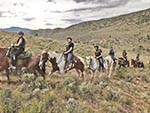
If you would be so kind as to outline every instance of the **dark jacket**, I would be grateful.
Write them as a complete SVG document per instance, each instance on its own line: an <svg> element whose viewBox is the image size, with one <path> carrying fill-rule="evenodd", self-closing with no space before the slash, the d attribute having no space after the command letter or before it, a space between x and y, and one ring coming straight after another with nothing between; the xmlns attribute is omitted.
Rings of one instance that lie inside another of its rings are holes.
<svg viewBox="0 0 150 113"><path fill-rule="evenodd" d="M72 50L68 53L73 53L74 48L74 44L75 43L71 42L67 44L69 45L66 46L66 51L68 51L72 46Z"/></svg>

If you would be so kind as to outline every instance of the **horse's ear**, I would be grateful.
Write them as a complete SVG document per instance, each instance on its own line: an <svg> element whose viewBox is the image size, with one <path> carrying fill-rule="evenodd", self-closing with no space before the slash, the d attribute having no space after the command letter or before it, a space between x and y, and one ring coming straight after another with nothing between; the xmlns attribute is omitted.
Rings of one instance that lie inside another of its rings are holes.
<svg viewBox="0 0 150 113"><path fill-rule="evenodd" d="M49 59L50 63L53 59L51 58Z"/></svg>
<svg viewBox="0 0 150 113"><path fill-rule="evenodd" d="M55 62L56 61L56 57L54 57Z"/></svg>

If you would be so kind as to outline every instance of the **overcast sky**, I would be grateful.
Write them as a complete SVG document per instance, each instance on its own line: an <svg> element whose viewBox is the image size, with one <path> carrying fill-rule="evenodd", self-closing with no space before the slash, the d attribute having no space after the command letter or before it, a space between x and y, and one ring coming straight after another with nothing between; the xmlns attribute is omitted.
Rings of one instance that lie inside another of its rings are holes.
<svg viewBox="0 0 150 113"><path fill-rule="evenodd" d="M73 24L79 23L84 21L93 20L110 17L128 13L136 11L145 9L150 8L150 0L0 0L0 28L7 28L12 26L16 26L34 29L45 28L49 28L64 27L62 28L69 26Z"/></svg>

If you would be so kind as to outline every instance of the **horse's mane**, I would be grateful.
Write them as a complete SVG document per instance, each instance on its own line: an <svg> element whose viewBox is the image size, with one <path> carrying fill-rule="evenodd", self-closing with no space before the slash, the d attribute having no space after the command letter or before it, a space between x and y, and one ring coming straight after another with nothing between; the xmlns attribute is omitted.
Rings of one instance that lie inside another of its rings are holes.
<svg viewBox="0 0 150 113"><path fill-rule="evenodd" d="M52 58L56 57L56 58L60 56L61 54L62 53L58 53L54 51L52 52L48 52L48 53Z"/></svg>

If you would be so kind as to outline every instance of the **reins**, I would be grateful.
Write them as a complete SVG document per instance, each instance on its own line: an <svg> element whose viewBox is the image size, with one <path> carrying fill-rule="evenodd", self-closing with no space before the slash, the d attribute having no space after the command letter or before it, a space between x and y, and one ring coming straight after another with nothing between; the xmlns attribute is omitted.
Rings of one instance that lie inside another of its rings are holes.
<svg viewBox="0 0 150 113"><path fill-rule="evenodd" d="M62 54L59 59L57 63L58 64L60 64L62 60L62 58L64 54L62 52Z"/></svg>

